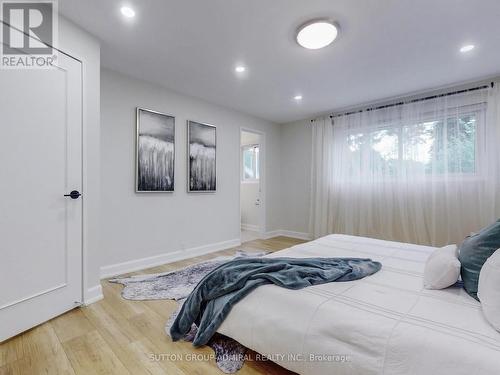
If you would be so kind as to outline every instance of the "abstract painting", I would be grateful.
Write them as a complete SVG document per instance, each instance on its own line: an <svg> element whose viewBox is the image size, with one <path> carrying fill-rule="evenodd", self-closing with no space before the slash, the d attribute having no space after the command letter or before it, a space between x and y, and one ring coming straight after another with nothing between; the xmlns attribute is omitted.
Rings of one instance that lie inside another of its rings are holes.
<svg viewBox="0 0 500 375"><path fill-rule="evenodd" d="M146 109L137 108L137 135L136 158L136 192L174 192L174 187L175 138L175 117Z"/></svg>
<svg viewBox="0 0 500 375"><path fill-rule="evenodd" d="M188 179L188 192L216 192L216 126L196 122L188 120Z"/></svg>

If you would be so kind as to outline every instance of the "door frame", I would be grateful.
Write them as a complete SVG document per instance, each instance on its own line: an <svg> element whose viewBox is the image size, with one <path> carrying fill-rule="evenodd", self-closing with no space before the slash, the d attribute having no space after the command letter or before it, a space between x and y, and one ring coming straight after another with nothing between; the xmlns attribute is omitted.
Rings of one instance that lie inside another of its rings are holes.
<svg viewBox="0 0 500 375"><path fill-rule="evenodd" d="M265 238L266 230L266 207L267 203L266 196L266 178L267 178L265 165L266 165L267 152L266 147L266 132L248 127L240 126L238 139L239 165L238 172L239 170L239 188L238 192L239 202L239 216L240 240L241 242L241 193L242 165L241 136L242 132L258 134L260 138L259 149L260 164L259 169L260 174L259 176L260 198L259 227L258 234L261 239Z"/></svg>

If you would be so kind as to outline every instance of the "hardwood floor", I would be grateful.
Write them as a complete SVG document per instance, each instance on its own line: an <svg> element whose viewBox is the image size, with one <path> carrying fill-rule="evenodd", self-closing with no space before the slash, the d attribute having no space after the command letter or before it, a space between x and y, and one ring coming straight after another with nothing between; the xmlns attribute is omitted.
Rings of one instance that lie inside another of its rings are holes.
<svg viewBox="0 0 500 375"><path fill-rule="evenodd" d="M208 347L196 349L188 342L173 342L164 332L164 325L168 317L176 309L176 302L171 300L149 301L129 301L122 299L120 293L123 286L102 280L104 299L91 305L72 310L43 324L0 344L0 375L21 374L25 375L54 374L126 374L134 375L147 374L184 374L189 375L222 374L211 357L214 352ZM268 240L256 240L244 243L237 249L277 251L305 241L282 237L276 237ZM257 374L290 374L292 373L269 361L255 361L255 353L250 353L252 360L246 362L238 375ZM164 265L130 274L158 273L176 269L216 256L233 254L236 247L204 256ZM197 361L173 360L171 359L193 357L193 353L206 360Z"/></svg>

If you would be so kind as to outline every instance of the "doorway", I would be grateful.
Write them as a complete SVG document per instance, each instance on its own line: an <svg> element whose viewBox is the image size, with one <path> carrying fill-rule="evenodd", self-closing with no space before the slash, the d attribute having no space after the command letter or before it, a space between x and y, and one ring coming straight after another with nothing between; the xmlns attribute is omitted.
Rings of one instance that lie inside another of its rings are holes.
<svg viewBox="0 0 500 375"><path fill-rule="evenodd" d="M263 176L264 135L260 132L246 129L241 129L240 136L240 212L241 242L247 242L262 237L264 230L264 204L262 184Z"/></svg>

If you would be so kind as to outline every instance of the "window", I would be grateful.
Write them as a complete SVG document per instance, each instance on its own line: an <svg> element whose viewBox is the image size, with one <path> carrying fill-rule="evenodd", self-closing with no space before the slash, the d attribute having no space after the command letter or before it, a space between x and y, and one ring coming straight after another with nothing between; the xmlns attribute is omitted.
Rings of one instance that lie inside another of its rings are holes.
<svg viewBox="0 0 500 375"><path fill-rule="evenodd" d="M416 171L428 175L433 174L472 175L476 174L478 162L477 145L479 128L478 119L482 116L480 111L437 119L430 119L426 122L382 126L368 132L357 131L348 135L347 143L353 161L350 174L366 173L371 174L395 175L410 171Z"/></svg>
<svg viewBox="0 0 500 375"><path fill-rule="evenodd" d="M248 145L242 147L242 161L243 165L242 172L242 180L248 182L254 181L258 181L260 177L259 164L260 164L259 151L259 145Z"/></svg>

